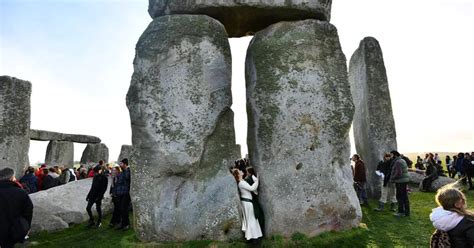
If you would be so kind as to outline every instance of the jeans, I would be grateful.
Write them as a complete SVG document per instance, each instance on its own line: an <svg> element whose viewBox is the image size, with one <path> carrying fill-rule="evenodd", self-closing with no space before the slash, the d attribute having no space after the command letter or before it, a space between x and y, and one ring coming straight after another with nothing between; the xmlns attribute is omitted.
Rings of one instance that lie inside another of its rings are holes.
<svg viewBox="0 0 474 248"><path fill-rule="evenodd" d="M89 200L86 208L87 212L89 216L90 222L94 222L94 217L93 219L92 211L91 209L93 204L96 204L96 209L98 214L98 218L97 223L101 223L102 217L101 205L102 199L94 201L93 200Z"/></svg>
<svg viewBox="0 0 474 248"><path fill-rule="evenodd" d="M368 199L366 189L366 182L354 182L354 187L356 191L359 201L361 204L368 203Z"/></svg>
<svg viewBox="0 0 474 248"><path fill-rule="evenodd" d="M129 217L129 213L130 205L131 201L130 194L126 194L124 195L118 196L118 198L120 209L120 223L122 227L129 226L130 224Z"/></svg>

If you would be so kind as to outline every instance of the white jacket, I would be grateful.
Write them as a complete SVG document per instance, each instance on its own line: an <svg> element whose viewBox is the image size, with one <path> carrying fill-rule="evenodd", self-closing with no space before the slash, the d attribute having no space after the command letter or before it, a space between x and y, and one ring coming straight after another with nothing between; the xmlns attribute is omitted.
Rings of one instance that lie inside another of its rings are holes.
<svg viewBox="0 0 474 248"><path fill-rule="evenodd" d="M432 213L430 215L430 219L432 222L434 227L439 230L448 232L449 231L455 228L464 217L464 216L461 215L455 212L446 210L441 207L437 207L439 208L432 209Z"/></svg>

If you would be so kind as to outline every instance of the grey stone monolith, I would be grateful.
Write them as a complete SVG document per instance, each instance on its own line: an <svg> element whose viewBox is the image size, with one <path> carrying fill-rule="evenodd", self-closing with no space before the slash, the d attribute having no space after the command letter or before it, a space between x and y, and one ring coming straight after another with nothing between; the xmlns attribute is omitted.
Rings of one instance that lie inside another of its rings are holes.
<svg viewBox="0 0 474 248"><path fill-rule="evenodd" d="M109 151L107 146L102 143L98 143L100 144L87 144L87 145L82 154L80 162L82 164L96 164L101 160L103 160L106 164L108 161L109 155Z"/></svg>
<svg viewBox="0 0 474 248"><path fill-rule="evenodd" d="M347 76L346 59L341 49L336 28L331 23L314 20L293 22L284 22L273 25L257 33L251 42L247 52L246 65L248 127L248 145L251 164L256 168L261 179L259 190L259 201L263 206L266 222L266 236L281 235L288 237L297 232L311 236L326 231L348 229L358 226L362 216L361 209L352 185L352 177L349 158L350 154L349 131L354 111Z"/></svg>
<svg viewBox="0 0 474 248"><path fill-rule="evenodd" d="M210 16L220 21L225 27L229 37L239 37L254 33L272 24L283 21L291 21L309 19L314 19L330 21L332 0L197 0L179 1L157 0L149 0L149 7L148 11L152 18L166 15L177 14L200 14Z"/></svg>
<svg viewBox="0 0 474 248"><path fill-rule="evenodd" d="M229 43L224 27L217 21L207 16L199 15L171 15L155 18L142 35L137 43L132 80L127 96L127 104L130 113L132 129L132 143L136 157L136 166L131 167L133 180L131 193L136 224L135 229L139 239L147 241L227 240L240 238L239 198L235 181L227 169L240 155L239 147L235 143L231 91L231 60Z"/></svg>
<svg viewBox="0 0 474 248"><path fill-rule="evenodd" d="M74 143L66 141L54 141L54 140L49 142L46 153L45 160L45 164L52 166L58 165L59 166L63 165L71 169L74 164Z"/></svg>
<svg viewBox="0 0 474 248"><path fill-rule="evenodd" d="M351 91L355 109L353 124L353 128L356 151L361 157L365 164L367 180L367 191L370 196L376 198L380 197L380 191L379 178L375 173L378 162L382 160L384 153L397 149L396 133L394 120L386 71L384 64L382 51L377 40L371 37L366 37L360 43L358 48L351 57L349 68L349 79L351 86Z"/></svg>
<svg viewBox="0 0 474 248"><path fill-rule="evenodd" d="M29 161L28 156L30 140L29 136L30 126L30 111L31 113L30 100L32 86L30 82L7 76L0 76L0 169L7 167L13 168L18 179L23 173L23 169L29 165Z"/></svg>
<svg viewBox="0 0 474 248"><path fill-rule="evenodd" d="M126 158L130 160L133 150L133 146L129 145L122 145L119 156L117 160L117 162L119 162L123 159Z"/></svg>

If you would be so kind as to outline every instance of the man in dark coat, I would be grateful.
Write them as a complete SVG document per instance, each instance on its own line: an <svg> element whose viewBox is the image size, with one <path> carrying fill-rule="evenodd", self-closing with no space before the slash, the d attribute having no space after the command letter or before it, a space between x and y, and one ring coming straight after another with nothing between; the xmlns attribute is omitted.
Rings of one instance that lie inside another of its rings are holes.
<svg viewBox="0 0 474 248"><path fill-rule="evenodd" d="M130 228L129 213L130 205L131 201L130 194L130 190L131 178L130 169L128 165L128 158L124 158L119 164L122 170L122 172L117 176L117 180L114 188L120 207L120 226L118 229L122 230L126 230Z"/></svg>
<svg viewBox="0 0 474 248"><path fill-rule="evenodd" d="M353 174L354 186L356 190L359 200L362 205L364 205L368 206L368 199L366 191L366 171L364 163L358 154L354 154L351 159L351 160L355 162L355 165L353 169Z"/></svg>
<svg viewBox="0 0 474 248"><path fill-rule="evenodd" d="M10 230L13 221L22 218L31 226L33 210L33 205L27 193L15 182L14 170L8 167L0 170L0 247L5 248L13 247L16 242L19 242L12 239L12 234Z"/></svg>
<svg viewBox="0 0 474 248"><path fill-rule="evenodd" d="M94 169L95 176L94 174L92 185L86 199L88 202L86 209L89 216L89 227L100 227L101 225L102 216L101 205L104 194L106 192L108 184L108 180L106 176L102 174L103 170L102 165L97 165ZM98 219L95 223L94 220L91 209L93 204L95 204L98 215Z"/></svg>

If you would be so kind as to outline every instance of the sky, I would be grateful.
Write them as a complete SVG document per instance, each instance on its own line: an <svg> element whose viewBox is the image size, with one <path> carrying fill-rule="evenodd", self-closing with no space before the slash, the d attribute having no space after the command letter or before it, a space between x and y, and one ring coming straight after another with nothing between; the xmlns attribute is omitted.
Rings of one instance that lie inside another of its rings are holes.
<svg viewBox="0 0 474 248"><path fill-rule="evenodd" d="M100 137L109 148L109 161L117 159L122 144L131 144L131 130L129 116L125 101L132 73L136 42L151 20L147 10L148 0L0 0L0 75L7 75L30 81L32 85L31 106L31 128L60 132L92 135ZM388 78L399 150L403 152L417 152L434 151L445 152L474 151L474 77L472 72L474 67L474 0L333 0L331 23L337 27L343 51L348 61L362 39L367 36L375 37L381 44ZM232 84L237 140L246 154L246 127L244 66L246 49L251 37L230 40L233 60L233 73ZM32 141L30 147L30 163L43 162L48 142ZM79 160L85 145L75 144L75 161Z"/></svg>

